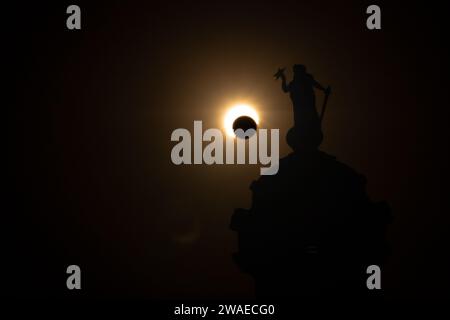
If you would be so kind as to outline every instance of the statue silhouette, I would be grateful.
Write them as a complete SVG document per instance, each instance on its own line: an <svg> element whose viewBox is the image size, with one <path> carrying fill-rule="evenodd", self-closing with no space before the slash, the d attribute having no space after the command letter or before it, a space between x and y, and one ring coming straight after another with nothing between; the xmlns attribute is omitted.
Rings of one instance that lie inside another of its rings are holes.
<svg viewBox="0 0 450 320"><path fill-rule="evenodd" d="M295 148L299 147L312 148L319 146L322 141L323 137L321 126L321 118L318 113L316 107L316 101L314 88L321 90L328 96L331 90L330 87L325 88L313 78L313 76L307 73L304 65L297 64L293 66L293 80L287 85L284 69L280 69L275 76L282 79L282 90L289 93L293 104L294 112L294 127L290 134L297 136L288 139L289 144L298 142L302 145L290 145Z"/></svg>
<svg viewBox="0 0 450 320"><path fill-rule="evenodd" d="M283 91L289 92L294 106L295 127L288 132L288 142L295 151L281 160L278 174L271 176L262 176L251 184L252 204L250 209L236 209L232 217L230 226L238 235L238 250L233 256L240 269L254 277L257 297L344 297L380 296L380 290L369 290L366 285L367 277L367 267L374 264L381 267L389 251L385 236L386 228L392 217L387 203L371 201L365 190L366 178L332 156L317 149L322 137L320 118L315 108L314 87L327 91L305 72L306 68L297 64L294 68L294 80L286 86L285 76L281 74Z"/></svg>

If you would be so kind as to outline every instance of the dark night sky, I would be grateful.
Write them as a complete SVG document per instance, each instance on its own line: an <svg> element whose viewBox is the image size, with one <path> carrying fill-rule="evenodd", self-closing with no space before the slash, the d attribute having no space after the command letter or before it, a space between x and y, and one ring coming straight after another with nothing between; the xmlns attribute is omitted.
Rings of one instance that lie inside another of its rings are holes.
<svg viewBox="0 0 450 320"><path fill-rule="evenodd" d="M245 98L255 101L266 128L281 128L281 157L290 152L283 138L292 123L291 103L271 76L278 67L304 63L318 81L333 88L324 124L325 140L321 148L367 176L369 194L375 200L387 200L392 207L395 219L388 232L394 251L382 274L387 296L395 298L441 296L449 291L447 234L449 221L448 188L448 103L445 96L448 88L448 55L445 45L443 10L439 5L407 2L382 6L382 31L368 31L365 26L367 2L279 1L275 2L247 1L145 3L136 1L107 1L97 4L78 2L82 11L82 31L70 31L65 28L66 7L73 3L43 4L12 8L7 11L8 65L12 67L15 101L7 136L12 148L7 154L13 163L8 169L11 179L7 201L11 205L5 222L7 259L3 259L12 287L8 292L28 296L74 294L65 289L65 268L72 263L82 267L84 289L79 296L134 296L156 298L244 298L253 296L252 280L238 271L231 259L231 253L236 250L236 237L227 227L234 208L250 206L250 182L259 176L259 166L175 166L170 162L171 132L180 127L193 130L193 120L203 120L205 127L221 127L223 108L227 101ZM30 270L40 275L31 279L23 276Z"/></svg>

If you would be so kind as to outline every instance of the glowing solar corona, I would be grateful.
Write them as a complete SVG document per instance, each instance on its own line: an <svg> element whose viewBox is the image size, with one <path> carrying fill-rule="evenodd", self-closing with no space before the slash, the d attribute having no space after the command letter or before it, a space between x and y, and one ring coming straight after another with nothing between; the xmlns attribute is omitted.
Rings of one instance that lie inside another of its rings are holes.
<svg viewBox="0 0 450 320"><path fill-rule="evenodd" d="M242 116L247 116L251 118L255 121L258 126L259 122L259 117L257 111L253 107L248 104L240 103L241 104L236 104L231 107L226 113L224 119L224 128L227 135L234 137L235 135L233 128L233 122L238 118Z"/></svg>

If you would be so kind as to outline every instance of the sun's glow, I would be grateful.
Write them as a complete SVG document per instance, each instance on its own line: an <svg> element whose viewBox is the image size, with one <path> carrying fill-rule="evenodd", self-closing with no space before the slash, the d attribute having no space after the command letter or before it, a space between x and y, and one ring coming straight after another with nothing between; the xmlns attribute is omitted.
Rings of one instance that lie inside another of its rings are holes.
<svg viewBox="0 0 450 320"><path fill-rule="evenodd" d="M258 126L259 122L259 117L257 111L251 105L243 103L239 103L232 106L226 113L224 119L224 128L228 136L235 136L233 129L233 123L238 117L245 116L251 117L255 121Z"/></svg>

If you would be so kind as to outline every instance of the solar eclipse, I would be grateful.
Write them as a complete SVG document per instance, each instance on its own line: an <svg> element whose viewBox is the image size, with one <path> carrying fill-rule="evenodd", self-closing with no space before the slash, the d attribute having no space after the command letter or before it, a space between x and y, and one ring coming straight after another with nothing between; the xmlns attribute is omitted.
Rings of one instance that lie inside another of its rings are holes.
<svg viewBox="0 0 450 320"><path fill-rule="evenodd" d="M228 136L235 137L235 130L242 129L244 132L248 129L254 129L256 130L260 120L258 113L254 107L248 104L244 103L239 103L232 106L227 112L224 118L224 128Z"/></svg>

